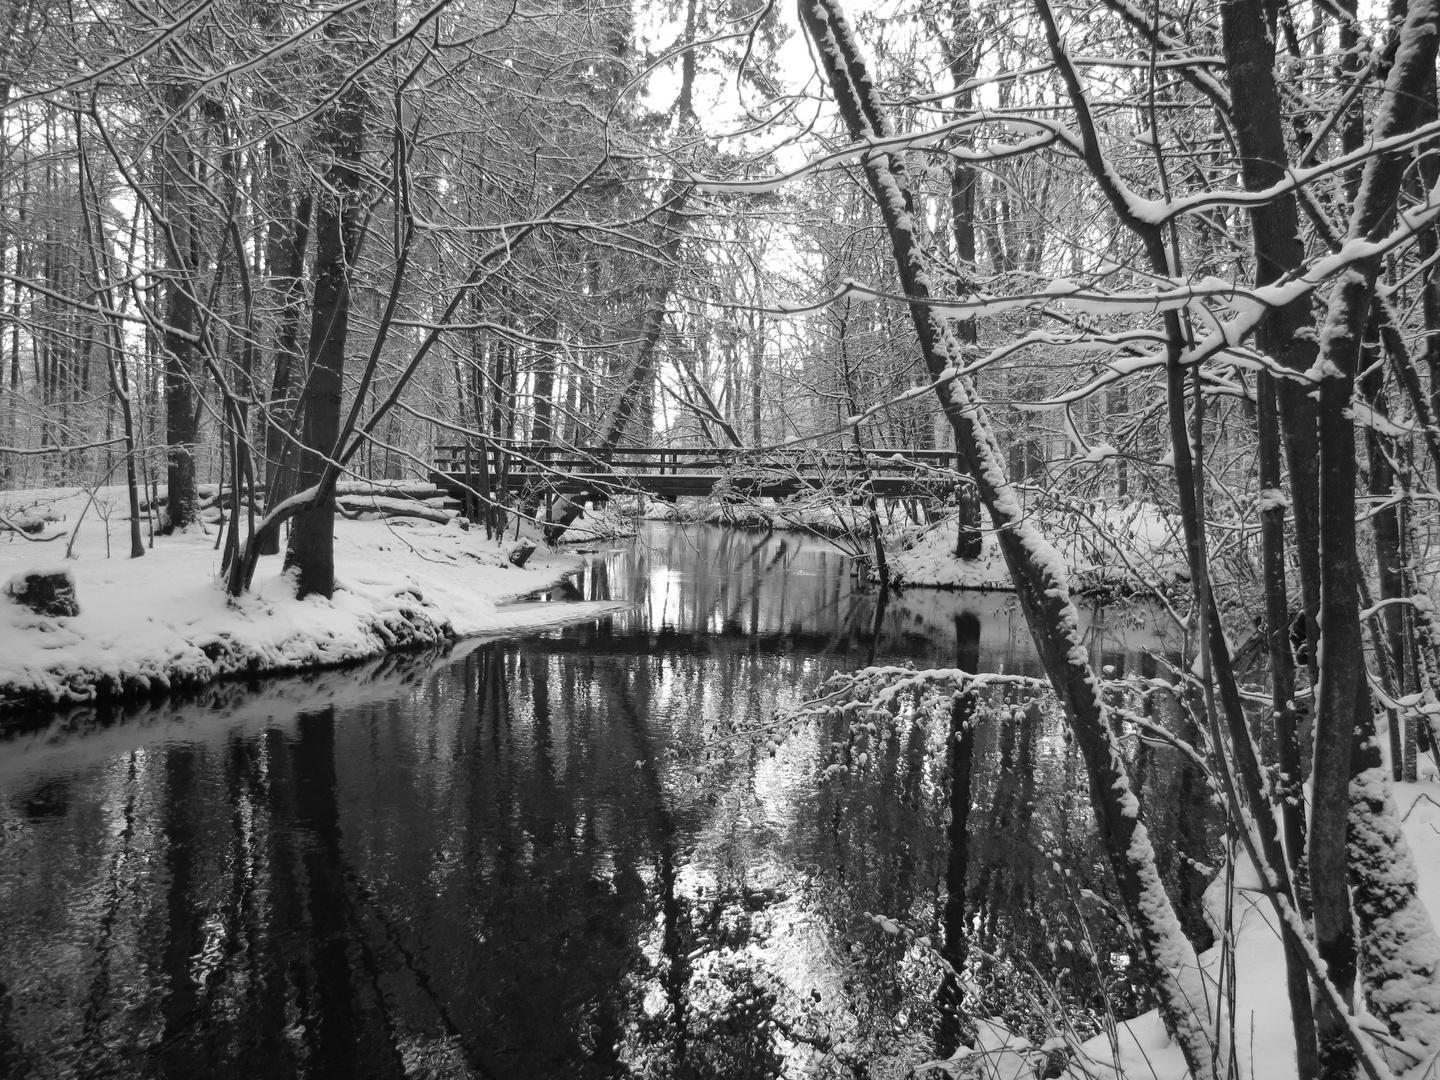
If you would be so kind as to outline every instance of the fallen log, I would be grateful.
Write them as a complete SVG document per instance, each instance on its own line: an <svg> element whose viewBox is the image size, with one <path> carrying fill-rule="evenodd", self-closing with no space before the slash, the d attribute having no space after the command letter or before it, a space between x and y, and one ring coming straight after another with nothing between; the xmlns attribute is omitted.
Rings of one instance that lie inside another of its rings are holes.
<svg viewBox="0 0 1440 1080"><path fill-rule="evenodd" d="M416 518L440 524L447 524L456 514L431 505L426 502L376 495L342 495L336 498L337 511L350 519L366 513L374 513L384 517L403 517Z"/></svg>

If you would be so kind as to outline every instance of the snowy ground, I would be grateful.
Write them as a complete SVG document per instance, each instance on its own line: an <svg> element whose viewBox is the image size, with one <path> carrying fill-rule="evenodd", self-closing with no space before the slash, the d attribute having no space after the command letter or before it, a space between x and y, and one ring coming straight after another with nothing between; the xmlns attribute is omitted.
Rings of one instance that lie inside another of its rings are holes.
<svg viewBox="0 0 1440 1080"><path fill-rule="evenodd" d="M80 615L46 619L0 595L0 713L17 705L85 701L94 695L191 685L232 674L305 669L347 663L403 645L588 618L615 608L616 604L508 605L504 602L550 585L580 561L577 555L538 548L523 570L510 565L505 555L515 546L513 525L503 541L486 541L482 531L412 519L336 520L336 592L333 600L313 597L298 602L278 556L262 559L251 594L232 604L215 578L220 566L215 524L185 535L157 536L144 557L130 561L124 489L102 488L80 525L72 560L64 550L89 496L71 489L0 492L0 516L15 521L49 517L42 532L28 539L12 531L0 532L0 585L21 572L67 567L76 583Z"/></svg>

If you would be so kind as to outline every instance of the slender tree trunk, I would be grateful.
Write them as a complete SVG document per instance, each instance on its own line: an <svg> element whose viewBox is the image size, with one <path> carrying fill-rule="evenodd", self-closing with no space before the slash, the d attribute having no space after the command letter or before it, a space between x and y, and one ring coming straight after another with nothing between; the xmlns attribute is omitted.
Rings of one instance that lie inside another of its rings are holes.
<svg viewBox="0 0 1440 1080"><path fill-rule="evenodd" d="M1289 640L1290 619L1286 571L1284 530L1287 501L1281 488L1281 451L1278 418L1276 380L1266 372L1257 377L1258 470L1261 493L1262 576L1265 596L1265 632L1271 671L1271 706L1274 719L1279 767L1275 795L1280 804L1286 857L1302 910L1308 910L1308 895L1303 884L1305 823L1302 762L1294 703L1296 676L1294 655Z"/></svg>
<svg viewBox="0 0 1440 1080"><path fill-rule="evenodd" d="M1367 455L1368 493L1379 504L1371 519L1380 600L1394 600L1404 595L1401 574L1402 559L1397 477L1393 462L1397 450L1393 439L1368 425L1364 433ZM1381 671L1388 675L1386 690L1395 699L1407 694L1405 666L1407 655L1404 641L1403 608L1393 602L1380 610L1377 621L1384 631L1372 634L1375 649L1381 654ZM1360 389L1364 399L1376 416L1388 419L1383 368L1367 363L1368 374L1361 381ZM1388 727L1392 754L1393 779L1399 781L1403 774L1403 750L1400 717L1392 710ZM1369 354L1378 350L1367 349L1367 360L1373 359Z"/></svg>
<svg viewBox="0 0 1440 1080"><path fill-rule="evenodd" d="M554 439L554 426L553 422L556 366L555 346L543 340L535 349L535 367L533 397L533 423L530 441L538 447L549 445ZM536 335L542 338L553 338L557 328L554 320L545 320L538 329Z"/></svg>
<svg viewBox="0 0 1440 1080"><path fill-rule="evenodd" d="M765 341L763 325L757 323L751 330L750 384L751 442L753 447L759 448L762 443L762 409Z"/></svg>
<svg viewBox="0 0 1440 1080"><path fill-rule="evenodd" d="M1275 32L1273 11L1258 0L1226 0L1221 5L1223 38L1244 184L1252 190L1270 187L1283 177L1288 166L1278 89L1274 80ZM1291 483L1291 497L1313 681L1319 598L1317 405L1303 383L1284 378L1275 382ZM1251 210L1257 284L1266 284L1300 267L1304 258L1295 199L1287 195ZM1273 312L1260 333L1261 345L1286 367L1299 373L1312 367L1317 347L1309 301L1305 298Z"/></svg>
<svg viewBox="0 0 1440 1080"><path fill-rule="evenodd" d="M126 482L129 508L130 558L138 558L145 554L140 525L139 495L137 490L135 425L124 346L123 326L114 306L102 219L98 209L98 200L87 156L82 145L78 158L78 182L80 190L82 219L95 294L105 315L105 337L106 363L112 394L120 407L125 450ZM77 123L77 139L82 136Z"/></svg>
<svg viewBox="0 0 1440 1080"><path fill-rule="evenodd" d="M965 112L973 107L973 94L966 86L976 75L980 43L969 0L951 0L950 11L951 20L950 37L945 46L946 60L956 92L956 112ZM978 176L976 170L962 163L957 163L950 175L950 201L957 256L964 268L974 267L976 258L976 215ZM962 559L977 559L982 553L981 507L972 486L961 484L957 489L957 532L955 556ZM962 341L973 348L978 342L978 327L974 317L959 322L958 332ZM958 294L965 295L972 291L962 283Z"/></svg>

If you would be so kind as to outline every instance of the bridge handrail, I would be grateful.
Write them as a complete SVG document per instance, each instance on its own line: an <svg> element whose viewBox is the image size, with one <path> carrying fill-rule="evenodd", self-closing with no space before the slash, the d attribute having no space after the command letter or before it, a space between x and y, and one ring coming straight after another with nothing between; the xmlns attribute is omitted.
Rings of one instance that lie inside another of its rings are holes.
<svg viewBox="0 0 1440 1080"><path fill-rule="evenodd" d="M633 470L695 468L707 466L725 469L741 462L758 467L787 467L799 462L840 465L857 461L862 455L870 468L882 470L911 470L924 465L951 467L957 459L954 450L891 448L833 449L784 448L753 451L743 448L711 447L619 447L611 449L541 445L498 445L491 443L481 446L458 444L438 444L435 449L436 467L443 472L464 472L467 459L476 466L481 460L498 465L503 458L509 458L512 470L526 472L606 465Z"/></svg>

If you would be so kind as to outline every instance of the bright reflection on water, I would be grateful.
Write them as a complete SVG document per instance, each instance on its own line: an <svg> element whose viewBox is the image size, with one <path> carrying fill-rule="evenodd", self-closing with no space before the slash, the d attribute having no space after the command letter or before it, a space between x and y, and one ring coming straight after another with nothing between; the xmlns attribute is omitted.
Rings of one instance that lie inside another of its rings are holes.
<svg viewBox="0 0 1440 1080"><path fill-rule="evenodd" d="M598 623L319 675L226 686L115 716L76 712L8 735L0 750L0 1076L660 1077L831 1074L899 1074L933 1049L925 1004L936 976L924 953L885 939L861 911L932 923L945 866L943 734L914 729L876 748L871 769L840 790L818 784L835 732L796 735L773 756L730 734L800 696L833 670L880 662L951 666L966 647L985 669L1036 672L1033 650L1010 596L910 591L885 603L850 579L845 558L817 541L701 526L652 525L633 547L592 556L584 571L541 599L628 599L634 607ZM1087 619L1096 661L1123 671L1154 667L1143 649L1164 651L1145 609ZM1052 727L1035 744L1056 820L1084 821L1084 799ZM993 794L997 736L981 736L975 816Z"/></svg>

